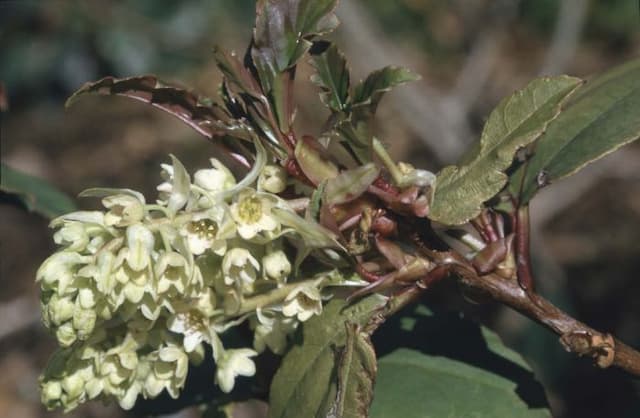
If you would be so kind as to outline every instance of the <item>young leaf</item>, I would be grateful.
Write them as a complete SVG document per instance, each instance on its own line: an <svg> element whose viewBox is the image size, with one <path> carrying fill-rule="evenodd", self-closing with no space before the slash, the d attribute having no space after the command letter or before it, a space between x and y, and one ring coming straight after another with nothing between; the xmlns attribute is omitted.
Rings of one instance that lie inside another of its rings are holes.
<svg viewBox="0 0 640 418"><path fill-rule="evenodd" d="M296 159L305 175L316 185L327 179L335 178L339 174L339 170L334 164L323 157L320 150L314 148L314 144L308 142L304 139L297 141L295 152L294 151Z"/></svg>
<svg viewBox="0 0 640 418"><path fill-rule="evenodd" d="M540 137L551 120L557 117L563 102L581 84L581 80L566 76L538 78L528 84L525 88L502 100L498 106L491 114L483 130L479 144L460 166L448 166L438 173L432 196L429 218L444 224L452 225L463 224L478 214L483 203L497 194L507 182L508 178L504 172L512 163L517 150L528 145Z"/></svg>
<svg viewBox="0 0 640 418"><path fill-rule="evenodd" d="M269 418L290 418L325 416L333 408L338 397L338 386L336 382L336 350L344 352L347 341L347 332L346 323L364 326L370 321L373 314L385 305L387 299L379 295L372 295L348 306L346 300L334 299L326 306L322 315L315 317L304 323L301 343L294 346L285 357L272 382L270 394L270 403ZM369 354L351 356L352 361L360 358L366 362L361 365L349 364L359 370L371 370ZM344 386L347 377L352 375L351 371L346 369L344 360L338 374L342 373ZM359 347L355 340L351 349L366 352L366 348ZM346 403L347 397L342 409L346 411L350 408ZM350 398L354 394L344 394Z"/></svg>
<svg viewBox="0 0 640 418"><path fill-rule="evenodd" d="M333 12L337 4L337 0L258 0L256 7L256 23L254 34L252 55L254 62L260 73L270 72L274 74L282 72L296 63L312 45L308 38L332 31L337 25L337 19Z"/></svg>
<svg viewBox="0 0 640 418"><path fill-rule="evenodd" d="M366 107L370 114L374 114L381 99L385 93L394 87L408 82L420 80L420 76L405 68L388 66L371 73L367 78L355 87L353 102L353 107Z"/></svg>
<svg viewBox="0 0 640 418"><path fill-rule="evenodd" d="M20 172L9 167L2 162L0 165L0 189L3 193L14 194L24 203L28 210L38 213L50 219L75 210L75 206L72 200L67 196L59 191L43 180Z"/></svg>
<svg viewBox="0 0 640 418"><path fill-rule="evenodd" d="M289 132L294 112L292 86L297 61L308 51L312 44L310 39L317 35L331 31L337 26L337 20L333 12L338 0L258 0L256 7L256 19L252 47L250 53L263 91L272 104L281 132Z"/></svg>
<svg viewBox="0 0 640 418"><path fill-rule="evenodd" d="M335 248L342 249L342 247L338 242L334 234L311 219L302 218L292 211L280 208L273 208L272 212L279 222L288 227L290 227L300 235L307 247L312 248Z"/></svg>
<svg viewBox="0 0 640 418"><path fill-rule="evenodd" d="M549 411L544 409L531 409L516 393L517 385L499 374L444 357L426 355L411 349L401 348L379 359L379 368L374 399L370 413L371 418L396 416L406 418L415 418L427 416L461 418L473 416L486 418L516 416L521 417L550 417Z"/></svg>
<svg viewBox="0 0 640 418"><path fill-rule="evenodd" d="M248 94L258 100L260 100L263 96L259 86L251 73L236 56L233 52L229 52L219 47L214 47L214 57L218 67L228 82L241 92Z"/></svg>
<svg viewBox="0 0 640 418"><path fill-rule="evenodd" d="M313 57L312 64L317 72L310 78L321 90L320 96L323 103L334 111L339 112L345 110L349 103L350 77L345 57L333 43L328 49L321 54Z"/></svg>
<svg viewBox="0 0 640 418"><path fill-rule="evenodd" d="M226 134L233 135L231 127L227 127L222 121L228 119L223 111L209 100L200 98L194 94L183 89L170 86L161 82L154 76L147 75L143 76L118 79L111 77L107 77L95 82L87 83L71 96L66 102L66 106L69 107L85 94L92 93L103 95L118 95L127 97L150 104L173 115L206 137L211 138Z"/></svg>
<svg viewBox="0 0 640 418"><path fill-rule="evenodd" d="M355 199L362 195L379 175L380 169L372 163L368 163L364 165L350 170L346 170L342 172L336 177L328 180L325 189L326 203L331 205L344 203Z"/></svg>
<svg viewBox="0 0 640 418"><path fill-rule="evenodd" d="M511 179L510 190L517 196L521 189L520 204L526 204L534 195L538 189L549 183L573 174L588 164L614 151L621 146L640 138L640 60L636 60L613 69L591 81L570 100L568 106L556 120L550 124L546 132L535 145L534 154L529 161L515 172Z"/></svg>
<svg viewBox="0 0 640 418"><path fill-rule="evenodd" d="M372 161L372 144L373 134L369 120L363 120L351 116L351 118L338 123L333 130L333 134L339 138L344 144L348 145L350 149L359 161L363 164Z"/></svg>

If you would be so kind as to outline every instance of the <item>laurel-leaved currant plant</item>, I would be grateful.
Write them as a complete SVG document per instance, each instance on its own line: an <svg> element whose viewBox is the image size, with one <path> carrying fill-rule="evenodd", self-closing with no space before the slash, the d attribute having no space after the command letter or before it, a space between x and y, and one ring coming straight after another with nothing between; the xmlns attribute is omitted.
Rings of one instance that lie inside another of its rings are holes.
<svg viewBox="0 0 640 418"><path fill-rule="evenodd" d="M615 366L640 376L640 354L608 333L599 332L565 314L536 292L529 252L529 204L538 190L580 170L587 164L640 137L640 60L628 62L586 82L572 76L539 77L501 101L488 118L478 142L456 163L435 171L396 161L374 129L373 118L384 94L395 86L419 79L411 70L390 66L375 71L358 83L351 79L346 60L336 45L322 38L337 27L336 0L259 0L253 37L243 58L219 46L212 52L223 77L217 102L162 82L150 75L118 79L110 77L87 84L69 99L69 105L88 93L126 96L171 113L214 144L210 166L189 171L174 155L161 168L157 197L151 198L131 189L94 188L80 196L100 199L103 210L72 211L50 204L58 195L3 165L3 191L20 194L30 208L52 217L53 239L59 248L41 264L36 278L41 288L42 320L60 345L39 379L43 404L68 411L91 399L114 400L127 410L164 394L180 399L191 373L203 364L213 364L201 396L182 402L233 415L233 401L255 398L268 402L269 417L549 416L545 395L524 361L489 330L467 321L463 332L421 303L419 298L441 280L455 280L464 294L510 306L556 333L566 350L591 359L600 368ZM322 133L314 137L294 123L296 67L305 60L312 64L312 81L329 113ZM483 347L472 365L425 347L449 338L451 346ZM442 326L421 327L416 324L445 320ZM496 357L509 368L496 369ZM481 357L494 359L483 366Z"/></svg>

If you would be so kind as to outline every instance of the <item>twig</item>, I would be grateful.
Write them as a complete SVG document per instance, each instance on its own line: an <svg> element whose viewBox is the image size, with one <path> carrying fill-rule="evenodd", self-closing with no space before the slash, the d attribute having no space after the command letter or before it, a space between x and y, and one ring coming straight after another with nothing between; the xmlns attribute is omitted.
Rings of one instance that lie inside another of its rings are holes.
<svg viewBox="0 0 640 418"><path fill-rule="evenodd" d="M561 337L560 340L565 349L578 355L591 357L596 365L602 369L614 365L636 376L640 376L640 352L626 345L608 334L597 331L570 316L539 295L528 293L520 287L517 281L505 279L494 273L480 276L471 269L461 265L454 265L453 269L458 276L460 284L469 289L487 294L493 300L508 306L544 326Z"/></svg>

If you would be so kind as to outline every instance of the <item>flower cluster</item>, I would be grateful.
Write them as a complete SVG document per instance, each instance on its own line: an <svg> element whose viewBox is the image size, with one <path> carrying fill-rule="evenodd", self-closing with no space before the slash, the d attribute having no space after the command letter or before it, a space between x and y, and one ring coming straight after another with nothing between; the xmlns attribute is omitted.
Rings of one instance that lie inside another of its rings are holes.
<svg viewBox="0 0 640 418"><path fill-rule="evenodd" d="M105 210L73 212L54 220L51 226L57 229L53 239L62 248L44 261L36 276L41 286L43 323L55 334L60 347L41 378L42 400L50 408L61 407L68 410L89 399L114 397L124 409L132 408L139 395L150 399L164 390L176 398L185 382L189 365L203 361L208 344L217 368L215 381L224 392L232 391L237 376L255 375L254 356L267 348L280 355L285 349L288 336L299 324L322 311L323 287L338 281L335 273L325 272L302 280L299 272L293 278L292 247L286 239L312 233L310 244L331 242L331 235L316 224L299 216L277 194L287 186L287 179L282 168L267 165L253 171L239 184L224 165L212 158L212 168L197 170L192 179L180 162L173 156L172 165L162 165L163 183L158 186L158 201L149 205L140 193L127 189L90 189L83 196L101 197ZM223 332L246 321L254 332L253 347L231 349L223 346ZM305 255L310 245L302 245Z"/></svg>

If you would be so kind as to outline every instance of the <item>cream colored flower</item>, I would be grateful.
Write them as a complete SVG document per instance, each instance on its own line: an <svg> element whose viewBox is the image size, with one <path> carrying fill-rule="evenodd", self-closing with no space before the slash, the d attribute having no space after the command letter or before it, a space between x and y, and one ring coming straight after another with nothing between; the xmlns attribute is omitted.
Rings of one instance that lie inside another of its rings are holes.
<svg viewBox="0 0 640 418"><path fill-rule="evenodd" d="M235 186L236 181L233 175L226 166L225 166L218 160L213 157L210 161L213 168L209 169L201 169L196 171L194 175L194 184L208 191L216 193L228 190Z"/></svg>
<svg viewBox="0 0 640 418"><path fill-rule="evenodd" d="M103 205L110 210L105 214L104 221L107 226L115 226L122 227L134 224L142 220L144 213L144 197L139 193L135 192L135 194L117 194L105 197L102 201Z"/></svg>
<svg viewBox="0 0 640 418"><path fill-rule="evenodd" d="M145 381L144 386L144 390L149 396L154 397L158 395L162 390L166 388L171 397L175 399L179 396L180 389L184 386L188 370L188 357L182 349L174 345L169 345L159 349L157 353L157 357L153 363L152 369Z"/></svg>
<svg viewBox="0 0 640 418"><path fill-rule="evenodd" d="M36 273L36 281L41 282L43 290L55 290L59 295L63 295L72 284L79 266L89 263L93 257L89 256L84 256L72 251L62 251L55 253L45 260Z"/></svg>
<svg viewBox="0 0 640 418"><path fill-rule="evenodd" d="M224 281L226 285L237 285L241 288L248 291L252 289L253 284L257 277L257 272L260 268L258 261L251 255L249 251L243 248L233 248L225 254L222 265L222 269L224 276Z"/></svg>
<svg viewBox="0 0 640 418"><path fill-rule="evenodd" d="M146 268L149 264L151 260L151 254L154 248L155 240L151 231L141 224L135 224L128 227L126 231L128 250L126 257L128 265L135 271L140 271Z"/></svg>
<svg viewBox="0 0 640 418"><path fill-rule="evenodd" d="M235 235L235 225L231 219L227 216L224 206L216 206L204 212L194 213L190 221L185 224L181 229L181 235L185 236L188 250L195 255L199 255L210 249L214 254L222 256L226 252L227 246L227 240Z"/></svg>
<svg viewBox="0 0 640 418"><path fill-rule="evenodd" d="M167 292L171 287L175 288L178 294L183 294L190 280L190 267L188 261L180 254L176 252L167 252L161 254L155 265L155 272L157 279L157 292L161 294Z"/></svg>
<svg viewBox="0 0 640 418"><path fill-rule="evenodd" d="M235 384L235 378L238 376L253 376L256 371L255 365L251 358L257 355L256 351L249 349L232 349L225 350L217 360L216 382L223 392L228 393L232 390Z"/></svg>
<svg viewBox="0 0 640 418"><path fill-rule="evenodd" d="M256 318L254 321L254 347L260 354L267 346L274 354L283 354L287 345L287 336L293 332L297 327L299 323L296 319L285 317L280 314L273 312L263 311L257 308L256 313Z"/></svg>
<svg viewBox="0 0 640 418"><path fill-rule="evenodd" d="M185 206L190 196L190 177L185 168L182 164L175 156L171 155L172 165L161 164L162 170L161 175L165 181L157 187L159 193L159 203L167 206L170 211L174 213Z"/></svg>
<svg viewBox="0 0 640 418"><path fill-rule="evenodd" d="M271 213L274 203L265 196L257 194L252 190L246 190L240 193L237 199L231 206L231 213L233 218L237 225L238 232L241 237L248 240L254 237L261 231L273 231L278 227L278 223Z"/></svg>
<svg viewBox="0 0 640 418"><path fill-rule="evenodd" d="M168 329L173 332L184 335L183 345L186 352L191 353L203 342L211 342L209 319L200 312L195 309L190 311L177 313L171 316L167 322Z"/></svg>
<svg viewBox="0 0 640 418"><path fill-rule="evenodd" d="M322 312L322 303L320 291L317 287L315 282L311 283L304 283L293 289L285 299L283 304L282 313L286 316L291 317L296 316L302 323L315 314L318 315Z"/></svg>

